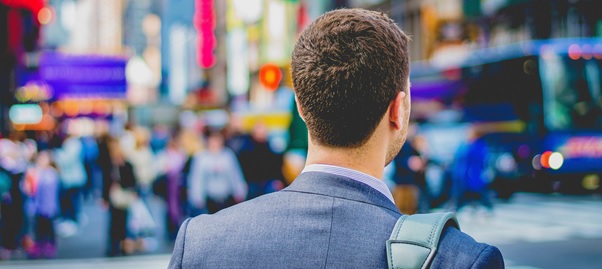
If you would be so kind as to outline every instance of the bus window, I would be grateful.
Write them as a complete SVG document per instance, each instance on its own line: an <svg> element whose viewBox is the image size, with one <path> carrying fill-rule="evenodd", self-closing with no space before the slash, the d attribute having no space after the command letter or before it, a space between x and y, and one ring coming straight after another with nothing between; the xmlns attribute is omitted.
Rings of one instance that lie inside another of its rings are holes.
<svg viewBox="0 0 602 269"><path fill-rule="evenodd" d="M466 85L465 94L461 97L460 101L468 121L475 122L482 122L515 123L497 126L524 126L520 128L500 129L496 131L520 132L524 131L535 134L541 132L543 122L541 110L542 103L541 84L538 74L536 57L531 56L509 59L465 68L463 77Z"/></svg>
<svg viewBox="0 0 602 269"><path fill-rule="evenodd" d="M545 101L545 124L551 130L602 130L602 71L602 61L594 58L588 59L581 58L575 59L571 59L568 55L560 54L550 54L542 55L541 66L541 78L544 85L543 88Z"/></svg>

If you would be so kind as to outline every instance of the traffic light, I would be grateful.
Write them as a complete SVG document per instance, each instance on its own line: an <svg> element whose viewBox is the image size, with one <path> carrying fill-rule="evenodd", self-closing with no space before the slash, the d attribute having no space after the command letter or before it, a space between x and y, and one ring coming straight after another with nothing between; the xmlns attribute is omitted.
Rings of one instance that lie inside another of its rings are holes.
<svg viewBox="0 0 602 269"><path fill-rule="evenodd" d="M259 71L259 80L262 86L269 90L274 91L278 88L280 83L282 79L282 72L277 65L268 63L262 66Z"/></svg>

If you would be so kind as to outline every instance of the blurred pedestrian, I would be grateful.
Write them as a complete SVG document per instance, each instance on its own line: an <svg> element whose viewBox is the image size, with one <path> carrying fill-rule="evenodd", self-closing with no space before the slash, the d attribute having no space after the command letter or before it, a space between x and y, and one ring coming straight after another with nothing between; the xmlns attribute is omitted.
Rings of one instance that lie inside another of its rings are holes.
<svg viewBox="0 0 602 269"><path fill-rule="evenodd" d="M465 144L461 145L455 156L452 173L453 177L453 199L451 205L451 209L457 211L461 209L468 204L473 204L475 208L478 204L485 210L485 214L489 215L493 213L493 204L491 200L491 195L489 190L489 186L492 180L493 174L487 163L489 155L488 145L479 132L472 126L468 132L468 138Z"/></svg>
<svg viewBox="0 0 602 269"><path fill-rule="evenodd" d="M154 154L158 154L160 152L164 150L169 142L171 135L170 128L167 126L163 124L157 124L153 126L153 130L151 135L149 144L151 149Z"/></svg>
<svg viewBox="0 0 602 269"><path fill-rule="evenodd" d="M28 165L27 157L28 155L22 142L22 133L10 132L7 138L0 139L0 181L4 182L5 189L0 197L0 260L9 259L13 256L15 251L22 243L24 236L27 231L26 226L27 225L24 206L25 198L21 187L26 169Z"/></svg>
<svg viewBox="0 0 602 269"><path fill-rule="evenodd" d="M284 181L282 173L283 157L272 150L269 144L268 137L268 130L266 125L261 122L257 122L254 126L250 137L247 141L247 145L242 148L238 156L243 173L249 188L247 199L252 199L261 195L279 190L284 187Z"/></svg>
<svg viewBox="0 0 602 269"><path fill-rule="evenodd" d="M187 128L180 131L178 135L178 139L182 149L186 156L186 160L183 166L181 173L182 181L182 185L179 192L180 201L182 205L183 212L186 212L186 215L196 215L200 214L197 208L193 206L189 203L188 194L188 183L192 165L195 156L204 150L204 143L201 135L197 134L197 132L192 129Z"/></svg>
<svg viewBox="0 0 602 269"><path fill-rule="evenodd" d="M444 168L440 162L434 159L431 155L429 142L423 134L416 134L412 140L412 144L419 154L422 160L422 170L421 177L419 181L420 194L419 199L419 212L423 213L430 211L432 207L438 207L443 202L448 199L442 193L442 186L444 183L443 174Z"/></svg>
<svg viewBox="0 0 602 269"><path fill-rule="evenodd" d="M419 153L414 148L409 141L406 141L398 154L393 161L395 171L392 178L395 183L395 186L392 192L393 197L396 205L402 214L412 214L417 213L419 208L420 188L420 182L422 179L424 163Z"/></svg>
<svg viewBox="0 0 602 269"><path fill-rule="evenodd" d="M99 187L100 180L98 177L98 167L97 162L99 151L97 142L95 137L91 135L86 135L79 138L81 139L83 155L83 161L87 179L82 191L84 198L98 198L97 190L99 191Z"/></svg>
<svg viewBox="0 0 602 269"><path fill-rule="evenodd" d="M242 118L234 114L230 114L230 118L227 125L224 130L224 134L226 141L226 146L232 150L236 156L239 156L240 152L244 150L249 145L250 135L244 130Z"/></svg>
<svg viewBox="0 0 602 269"><path fill-rule="evenodd" d="M410 99L408 38L385 13L360 9L337 9L321 16L304 29L297 42L292 55L291 70L299 111L309 130L309 143L306 167L290 186L281 191L265 195L210 215L203 215L184 221L178 235L169 268L214 268L227 266L233 268L386 268L388 263L386 245L398 220L402 215L396 207L387 186L381 181L384 167L396 156L405 140L410 112ZM431 264L431 268L503 268L503 257L497 248L477 243L469 236L448 225L442 236ZM417 257L410 254L407 258L411 260Z"/></svg>
<svg viewBox="0 0 602 269"><path fill-rule="evenodd" d="M287 131L288 139L287 149L283 155L283 167L282 171L287 185L292 183L304 168L307 155L308 143L308 130L305 122L300 116L298 111L296 98L294 98L289 109L291 111L292 117L290 124Z"/></svg>
<svg viewBox="0 0 602 269"><path fill-rule="evenodd" d="M112 170L112 166L111 155L109 147L109 143L116 143L115 141L116 139L109 135L109 134L105 132L98 135L98 153L97 164L100 170L101 178L101 200L108 205L108 192L113 181Z"/></svg>
<svg viewBox="0 0 602 269"><path fill-rule="evenodd" d="M152 186L158 175L159 170L157 164L157 160L150 147L150 134L149 130L143 127L136 127L133 129L134 143L134 148L125 151L128 161L133 167L138 191L143 199L146 200L152 192Z"/></svg>
<svg viewBox="0 0 602 269"><path fill-rule="evenodd" d="M207 137L207 150L199 152L194 158L188 178L188 198L191 205L197 213L205 209L210 213L214 213L222 209L243 201L247 194L247 187L238 160L232 151L228 148L224 146L224 138L220 131L214 130L209 130Z"/></svg>
<svg viewBox="0 0 602 269"><path fill-rule="evenodd" d="M176 138L170 138L164 151L159 154L159 159L162 166L162 170L166 181L165 188L165 200L167 205L166 220L166 228L168 237L170 240L174 240L179 226L183 220L182 203L180 194L183 183L182 171L187 159L187 155L181 148Z"/></svg>
<svg viewBox="0 0 602 269"><path fill-rule="evenodd" d="M52 258L56 257L56 241L54 221L59 212L59 179L57 170L52 162L50 152L48 151L43 151L38 154L34 167L28 171L28 179L25 185L26 193L33 199L35 246L28 251L29 256L33 258Z"/></svg>
<svg viewBox="0 0 602 269"><path fill-rule="evenodd" d="M86 172L84 167L83 146L81 140L77 137L72 135L68 135L61 147L54 150L53 158L58 168L61 185L61 193L60 197L61 211L61 216L66 220L61 225L59 229L65 236L70 236L77 232L77 226L81 212L82 194L82 190L87 180Z"/></svg>
<svg viewBox="0 0 602 269"><path fill-rule="evenodd" d="M109 211L109 226L106 255L110 257L120 255L128 255L133 253L135 248L134 236L128 233L127 222L129 206L137 199L136 188L136 184L133 167L127 160L119 142L109 137L106 137L106 143L110 157L110 169L109 180L103 187L103 199L104 205Z"/></svg>

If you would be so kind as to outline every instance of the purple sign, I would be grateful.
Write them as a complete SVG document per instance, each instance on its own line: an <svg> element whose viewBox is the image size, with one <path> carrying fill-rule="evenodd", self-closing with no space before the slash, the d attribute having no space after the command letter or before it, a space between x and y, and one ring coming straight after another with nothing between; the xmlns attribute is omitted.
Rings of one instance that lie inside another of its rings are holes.
<svg viewBox="0 0 602 269"><path fill-rule="evenodd" d="M56 53L46 53L41 57L39 65L39 78L50 86L54 95L54 99L77 98L93 98L122 99L126 97L127 84L125 72L127 60L123 58L101 56L75 55L68 55Z"/></svg>
<svg viewBox="0 0 602 269"><path fill-rule="evenodd" d="M412 99L429 100L446 100L451 99L462 89L463 85L460 81L436 80L438 81L424 81L416 80L411 82L411 93Z"/></svg>

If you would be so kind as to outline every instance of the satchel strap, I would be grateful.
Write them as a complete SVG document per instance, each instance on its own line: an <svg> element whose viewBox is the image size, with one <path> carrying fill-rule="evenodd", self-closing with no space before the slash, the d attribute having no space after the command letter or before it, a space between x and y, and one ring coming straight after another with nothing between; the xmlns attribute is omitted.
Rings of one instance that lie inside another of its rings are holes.
<svg viewBox="0 0 602 269"><path fill-rule="evenodd" d="M459 229L459 224L454 214L449 211L444 213L417 214L411 215L404 215L398 219L390 238L386 243L388 263L388 268L393 269L429 268L431 262L436 252L443 229L449 225Z"/></svg>

